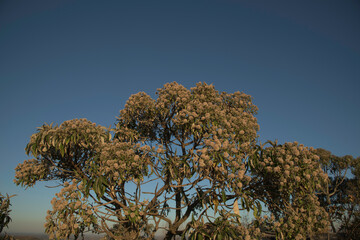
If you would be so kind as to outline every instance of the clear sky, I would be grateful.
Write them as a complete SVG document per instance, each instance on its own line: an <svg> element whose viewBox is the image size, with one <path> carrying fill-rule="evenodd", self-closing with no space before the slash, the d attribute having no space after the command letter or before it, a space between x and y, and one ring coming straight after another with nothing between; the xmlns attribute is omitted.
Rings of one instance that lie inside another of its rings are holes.
<svg viewBox="0 0 360 240"><path fill-rule="evenodd" d="M46 210L50 208L50 201L58 190L45 188L45 183L26 190L13 184L15 166L27 159L24 149L31 135L44 123L58 123L75 118L85 118L105 126L113 125L116 117L130 95L143 90L154 97L156 89L168 82L176 81L189 88L201 81L214 84L217 90L229 92L241 91L251 95L259 109L260 141L279 139L280 143L296 140L304 145L325 148L340 156L348 154L358 157L360 152L360 2L347 0L342 1L322 0L281 1L199 0L164 1L134 0L125 1L59 0L1 0L0 5L0 154L0 193L18 194L13 200L12 222L7 232L42 232Z"/></svg>

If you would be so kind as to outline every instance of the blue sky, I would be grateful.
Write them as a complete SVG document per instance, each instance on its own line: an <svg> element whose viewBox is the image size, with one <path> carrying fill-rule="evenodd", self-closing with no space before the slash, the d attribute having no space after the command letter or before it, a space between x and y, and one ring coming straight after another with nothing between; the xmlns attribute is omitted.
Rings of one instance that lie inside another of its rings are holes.
<svg viewBox="0 0 360 240"><path fill-rule="evenodd" d="M214 84L217 90L230 92L241 91L251 95L259 109L260 141L279 139L279 143L296 140L307 146L326 148L337 155L360 156L360 5L359 1L306 0L302 1L250 1L228 0L141 1L43 0L20 1L2 0L0 4L0 153L0 193L18 194L13 200L12 222L8 232L43 232L43 222L51 200L57 190L45 188L45 183L26 190L13 185L14 168L27 158L24 149L31 135L45 122L59 123L74 118L85 118L105 126L113 125L116 117L130 95L142 90L155 97L156 90L168 82L176 81L189 88L201 81Z"/></svg>

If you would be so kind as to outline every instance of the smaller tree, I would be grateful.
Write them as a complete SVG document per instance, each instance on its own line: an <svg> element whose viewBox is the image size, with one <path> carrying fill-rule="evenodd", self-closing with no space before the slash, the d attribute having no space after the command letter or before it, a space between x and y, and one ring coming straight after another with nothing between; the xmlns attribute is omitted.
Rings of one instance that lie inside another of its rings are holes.
<svg viewBox="0 0 360 240"><path fill-rule="evenodd" d="M331 227L331 231L339 236L342 235L347 239L356 239L355 236L360 234L358 230L356 234L355 233L359 226L359 213L360 195L359 191L360 183L359 185L360 169L359 158L357 159L349 155L341 157L334 155L329 151L320 148L316 149L316 153L320 158L320 163L323 170L325 172L329 175L329 181L325 183L322 191L318 195L321 205L325 208L329 215L329 222Z"/></svg>
<svg viewBox="0 0 360 240"><path fill-rule="evenodd" d="M352 176L352 178L346 179L345 186L340 193L345 196L345 200L342 209L344 210L344 214L342 218L341 224L339 228L339 232L347 239L358 239L360 234L360 174L360 158L353 158L350 165Z"/></svg>
<svg viewBox="0 0 360 240"><path fill-rule="evenodd" d="M3 229L6 227L8 227L8 225L11 221L10 212L11 212L10 207L11 206L10 202L10 198L11 198L16 195L9 196L7 193L5 198L0 192L0 233L2 233ZM6 236L0 237L0 239L12 239L12 237L11 237L6 234L4 235Z"/></svg>

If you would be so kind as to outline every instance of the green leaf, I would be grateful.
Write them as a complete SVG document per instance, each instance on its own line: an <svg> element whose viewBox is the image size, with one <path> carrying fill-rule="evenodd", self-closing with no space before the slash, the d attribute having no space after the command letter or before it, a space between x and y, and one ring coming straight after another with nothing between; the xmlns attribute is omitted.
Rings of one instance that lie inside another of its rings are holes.
<svg viewBox="0 0 360 240"><path fill-rule="evenodd" d="M109 185L105 176L101 176L101 181L104 186L109 186Z"/></svg>
<svg viewBox="0 0 360 240"><path fill-rule="evenodd" d="M36 158L37 154L37 146L35 142L32 146L32 153Z"/></svg>
<svg viewBox="0 0 360 240"><path fill-rule="evenodd" d="M104 194L106 189L106 187L107 183L104 177L105 176L100 176L100 177L96 179L93 186L94 188L94 190L99 200Z"/></svg>
<svg viewBox="0 0 360 240"><path fill-rule="evenodd" d="M222 201L225 203L227 199L226 196L226 194L224 190L222 190Z"/></svg>
<svg viewBox="0 0 360 240"><path fill-rule="evenodd" d="M257 207L258 211L258 217L260 217L262 212L262 207L260 203L261 202L256 202Z"/></svg>
<svg viewBox="0 0 360 240"><path fill-rule="evenodd" d="M190 163L188 163L186 158L185 157L182 161L190 170L191 168L189 164Z"/></svg>
<svg viewBox="0 0 360 240"><path fill-rule="evenodd" d="M108 140L111 141L112 136L110 132L108 134Z"/></svg>
<svg viewBox="0 0 360 240"><path fill-rule="evenodd" d="M219 202L217 198L213 198L213 203L215 207L215 215L217 213Z"/></svg>
<svg viewBox="0 0 360 240"><path fill-rule="evenodd" d="M242 208L246 208L247 212L248 211L250 210L248 202L246 198L241 198L241 202Z"/></svg>
<svg viewBox="0 0 360 240"><path fill-rule="evenodd" d="M61 142L59 148L60 146L60 152L62 157L64 157L65 153L65 148L63 144Z"/></svg>
<svg viewBox="0 0 360 240"><path fill-rule="evenodd" d="M31 147L32 146L28 143L25 149L27 155L29 155Z"/></svg>
<svg viewBox="0 0 360 240"><path fill-rule="evenodd" d="M217 239L220 240L222 240L224 237L223 233L221 233L219 234Z"/></svg>
<svg viewBox="0 0 360 240"><path fill-rule="evenodd" d="M85 180L84 183L85 181L85 194L87 198L89 195L90 190L93 186L93 181L92 180L88 181Z"/></svg>
<svg viewBox="0 0 360 240"><path fill-rule="evenodd" d="M174 167L176 168L173 168L175 174L175 178L177 178L179 174L178 168Z"/></svg>
<svg viewBox="0 0 360 240"><path fill-rule="evenodd" d="M228 235L233 237L233 238L237 237L237 234L233 228L230 228L229 230L229 234Z"/></svg>
<svg viewBox="0 0 360 240"><path fill-rule="evenodd" d="M99 179L97 178L94 183L93 185L93 189L97 196L99 196L100 191L99 188Z"/></svg>
<svg viewBox="0 0 360 240"><path fill-rule="evenodd" d="M104 194L106 189L104 185L102 184L100 184L99 188L100 192L100 197L99 195L100 199Z"/></svg>

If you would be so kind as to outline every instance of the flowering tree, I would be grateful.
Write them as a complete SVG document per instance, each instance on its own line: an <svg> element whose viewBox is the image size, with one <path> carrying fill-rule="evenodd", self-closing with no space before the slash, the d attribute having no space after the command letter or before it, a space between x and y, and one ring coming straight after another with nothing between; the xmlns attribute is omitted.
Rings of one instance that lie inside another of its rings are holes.
<svg viewBox="0 0 360 240"><path fill-rule="evenodd" d="M66 121L59 126L43 125L31 138L25 150L35 157L16 167L15 183L24 186L32 186L38 181L56 180L62 184L63 188L52 201L53 209L48 211L46 231L52 238L67 238L71 235L78 236L87 229L100 233L104 232L112 239L152 239L157 231L162 229L166 231L165 239L172 239L176 236L189 236L194 239L260 238L264 230L275 231L278 239L305 239L306 235L317 232L327 225L327 215L319 205L315 192L327 178L319 167L318 158L312 150L296 143L281 145L272 142L267 149L257 143L258 124L255 116L257 109L249 95L238 92L232 94L216 91L212 85L201 83L190 89L173 82L157 90L157 100L142 92L131 96L121 111L115 129L107 129L84 119ZM249 226L242 226L240 211L253 211L255 221Z"/></svg>
<svg viewBox="0 0 360 240"><path fill-rule="evenodd" d="M278 239L305 239L305 237L313 235L328 225L327 217L327 213L324 208L320 206L319 200L316 194L318 190L323 189L323 185L328 182L328 176L322 171L318 156L314 153L314 149L305 147L297 142L280 145L269 141L271 147L263 148L257 153L256 166L253 171L255 176L253 182L256 195L267 207L272 214L271 223L266 225L276 233Z"/></svg>

